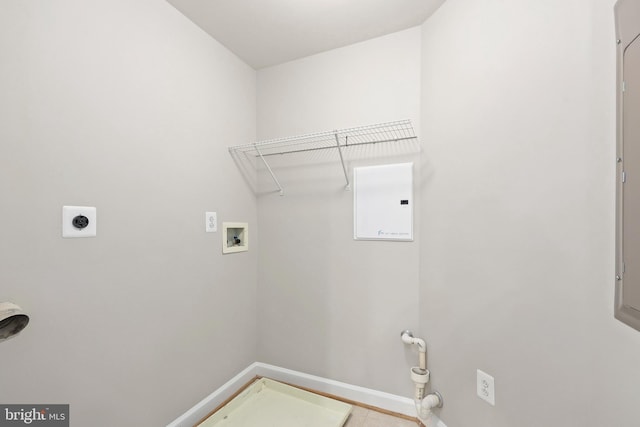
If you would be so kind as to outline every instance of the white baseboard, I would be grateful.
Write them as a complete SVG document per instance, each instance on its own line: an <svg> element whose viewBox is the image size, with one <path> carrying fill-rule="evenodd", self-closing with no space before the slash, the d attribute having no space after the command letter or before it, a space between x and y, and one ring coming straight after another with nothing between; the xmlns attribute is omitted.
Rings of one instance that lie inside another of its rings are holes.
<svg viewBox="0 0 640 427"><path fill-rule="evenodd" d="M410 416L416 416L415 407L412 399L383 392L336 381L275 366L261 363L257 363L258 375L299 386L334 395L346 399L398 413Z"/></svg>
<svg viewBox="0 0 640 427"><path fill-rule="evenodd" d="M192 427L199 421L221 404L240 388L256 376L261 376L326 393L339 397L390 411L410 416L415 416L415 409L413 399L349 384L259 362L255 362L245 369L171 423L166 427ZM434 415L432 427L446 427L446 425Z"/></svg>
<svg viewBox="0 0 640 427"><path fill-rule="evenodd" d="M192 427L215 409L258 374L256 373L257 362L254 362L219 388L199 402L194 406L167 426L168 427Z"/></svg>

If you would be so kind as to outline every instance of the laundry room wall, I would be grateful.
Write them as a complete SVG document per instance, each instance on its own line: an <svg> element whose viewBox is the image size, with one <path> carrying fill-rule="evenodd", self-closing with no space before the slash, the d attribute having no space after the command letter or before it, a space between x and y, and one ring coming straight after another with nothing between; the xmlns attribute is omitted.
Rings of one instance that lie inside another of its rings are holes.
<svg viewBox="0 0 640 427"><path fill-rule="evenodd" d="M0 403L70 403L71 426L164 426L255 360L257 251L222 256L220 233L205 233L205 211L217 211L219 220L245 221L256 226L256 199L227 152L227 146L255 138L255 72L165 2L152 0L130 1L68 1L10 0L0 3L0 194L0 299L19 303L32 319L20 336L0 344ZM82 239L61 238L62 205L97 206L97 237Z"/></svg>
<svg viewBox="0 0 640 427"><path fill-rule="evenodd" d="M258 207L260 246L259 273L259 335L258 360L349 383L407 396L413 393L408 367L417 365L417 353L405 348L400 339L401 330L418 326L418 242L353 241L353 192L344 189L346 183L337 151L330 151L269 157L284 189L284 196L273 193L274 185L268 175L262 175ZM420 27L411 29L258 71L258 139L262 140L358 126L409 118L419 135L420 99ZM345 151L349 176L355 166L413 161L416 182L420 177L419 153L391 144L388 148Z"/></svg>
<svg viewBox="0 0 640 427"><path fill-rule="evenodd" d="M615 38L612 1L483 1L449 0L423 25L422 118L426 178L422 193L420 276L420 328L429 345L433 387L443 393L445 405L438 414L449 425L487 427L567 426L638 425L636 386L640 380L636 363L640 354L640 333L614 319L615 77ZM476 369L492 375L495 380L495 407L476 396Z"/></svg>

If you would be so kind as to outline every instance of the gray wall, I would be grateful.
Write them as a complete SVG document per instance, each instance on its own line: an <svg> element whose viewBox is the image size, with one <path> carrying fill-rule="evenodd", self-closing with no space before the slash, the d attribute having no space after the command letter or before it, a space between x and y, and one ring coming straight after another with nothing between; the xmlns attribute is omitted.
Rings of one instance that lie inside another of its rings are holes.
<svg viewBox="0 0 640 427"><path fill-rule="evenodd" d="M552 426L638 426L640 334L613 319L614 271L615 87L615 36L613 26L613 1L496 1L448 0L422 27L422 124L427 180L422 192L420 294L421 331L429 342L432 385L444 394L446 404L439 415L450 426L501 427ZM475 396L476 368L496 377L496 407L491 407Z"/></svg>
<svg viewBox="0 0 640 427"><path fill-rule="evenodd" d="M255 72L163 1L68 1L8 0L0 3L0 214L0 300L15 301L31 314L31 324L19 337L0 344L0 403L70 403L72 426L156 426L165 425L256 359L255 300L257 252L221 256L221 233L204 233L204 211L217 210L220 220L256 222L256 200L231 160L225 147L255 138ZM61 207L66 204L98 207L98 238L69 240L61 238Z"/></svg>
<svg viewBox="0 0 640 427"><path fill-rule="evenodd" d="M409 367L417 364L417 355L405 351L399 336L401 330L418 326L418 242L366 242L353 240L353 193L344 189L345 181L336 151L271 158L285 191L284 197L266 193L273 185L266 176L261 177L263 195L259 198L259 234L261 242L259 268L259 343L258 360L354 384L403 395L411 395ZM418 27L388 36L258 71L258 134L260 139L289 136L406 118L410 118L419 128L420 31ZM344 153L350 159L348 168L364 164L417 160L396 147L390 151L401 155L384 152L377 158L371 150Z"/></svg>

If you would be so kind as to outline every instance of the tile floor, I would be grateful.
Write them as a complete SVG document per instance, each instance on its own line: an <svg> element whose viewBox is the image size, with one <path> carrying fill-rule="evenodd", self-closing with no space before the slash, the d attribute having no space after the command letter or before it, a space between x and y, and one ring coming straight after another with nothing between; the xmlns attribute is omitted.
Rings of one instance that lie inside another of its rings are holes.
<svg viewBox="0 0 640 427"><path fill-rule="evenodd" d="M385 414L357 406L353 405L353 410L344 427L414 427L418 426L417 422L404 419Z"/></svg>

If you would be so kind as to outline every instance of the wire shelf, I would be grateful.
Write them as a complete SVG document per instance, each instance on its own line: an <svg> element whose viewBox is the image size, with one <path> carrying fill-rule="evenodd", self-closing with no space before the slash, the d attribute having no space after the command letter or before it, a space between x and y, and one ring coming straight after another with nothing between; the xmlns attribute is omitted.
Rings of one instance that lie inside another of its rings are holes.
<svg viewBox="0 0 640 427"><path fill-rule="evenodd" d="M229 147L230 153L244 153L258 157L275 155L327 149L336 149L359 145L408 140L417 138L409 119L397 121L345 129L262 141Z"/></svg>
<svg viewBox="0 0 640 427"><path fill-rule="evenodd" d="M348 189L350 184L342 152L345 148L365 145L413 140L417 139L410 119L396 121L323 132L290 137L273 139L229 147L229 152L236 157L241 154L245 156L254 157L260 159L267 169L282 195L284 191L268 163L265 157L294 153L308 152L320 150L334 149L338 150Z"/></svg>

